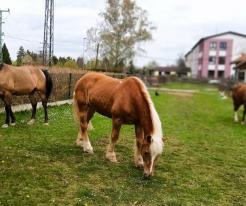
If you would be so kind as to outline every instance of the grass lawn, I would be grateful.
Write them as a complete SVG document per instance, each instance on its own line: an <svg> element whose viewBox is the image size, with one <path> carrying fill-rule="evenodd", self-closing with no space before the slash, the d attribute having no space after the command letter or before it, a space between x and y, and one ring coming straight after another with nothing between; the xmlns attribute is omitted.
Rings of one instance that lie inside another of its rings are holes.
<svg viewBox="0 0 246 206"><path fill-rule="evenodd" d="M30 112L16 113L18 124L14 127L4 129L0 128L0 205L86 205L90 206L97 205L168 205L172 206L185 205L246 205L246 126L234 123L232 119L232 103L230 99L221 100L217 92L205 90L190 97L170 95L163 93L159 96L152 96L163 124L164 133L167 138L165 146L165 151L156 168L155 176L149 180L143 180L142 171L134 167L133 156L134 126L123 126L118 144L115 149L119 163L115 164L108 162L104 156L111 129L111 121L99 115L95 116L92 122L95 129L90 134L95 154L91 155L83 153L74 143L77 135L77 127L73 120L71 106L54 107L49 109L50 117L50 126L42 125L43 115L42 109L38 111L38 122L32 126L25 125L30 116ZM0 113L0 122L4 122L4 115Z"/></svg>
<svg viewBox="0 0 246 206"><path fill-rule="evenodd" d="M198 84L192 83L175 82L168 82L166 83L161 85L162 87L170 89L181 89L190 90L207 91L213 91L217 90L217 87L215 85L202 83L196 83Z"/></svg>

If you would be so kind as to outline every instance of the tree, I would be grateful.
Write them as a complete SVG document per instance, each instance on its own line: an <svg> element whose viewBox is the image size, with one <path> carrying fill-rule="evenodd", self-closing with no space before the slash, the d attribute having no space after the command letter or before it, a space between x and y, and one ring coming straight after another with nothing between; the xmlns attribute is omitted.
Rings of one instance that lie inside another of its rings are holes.
<svg viewBox="0 0 246 206"><path fill-rule="evenodd" d="M64 65L64 67L69 68L78 68L78 65L75 60L71 59L70 59L66 61Z"/></svg>
<svg viewBox="0 0 246 206"><path fill-rule="evenodd" d="M149 62L144 66L148 69L150 69L158 67L159 65L155 60L153 60Z"/></svg>
<svg viewBox="0 0 246 206"><path fill-rule="evenodd" d="M22 64L25 65L30 65L34 64L33 59L31 56L32 55L26 54L25 55L22 59Z"/></svg>
<svg viewBox="0 0 246 206"><path fill-rule="evenodd" d="M130 61L128 71L129 74L135 74L136 73L136 69L133 63L133 61Z"/></svg>
<svg viewBox="0 0 246 206"><path fill-rule="evenodd" d="M177 72L178 76L187 75L187 73L191 71L192 70L188 67L186 67L185 61L183 57L179 57L176 63L177 68Z"/></svg>
<svg viewBox="0 0 246 206"><path fill-rule="evenodd" d="M100 15L103 19L103 23L97 28L91 28L87 33L87 39L91 39L91 37L88 33L90 34L94 34L93 38L96 39L97 43L99 38L100 46L100 54L102 58L106 57L109 61L111 67L118 68L129 63L134 57L136 53L136 45L141 42L147 41L152 39L151 31L153 28L151 24L148 20L146 11L137 6L134 0L107 0L105 13L103 11ZM95 44L95 40L93 41Z"/></svg>
<svg viewBox="0 0 246 206"><path fill-rule="evenodd" d="M53 64L56 65L57 65L58 61L58 58L55 56L53 56L52 59Z"/></svg>
<svg viewBox="0 0 246 206"><path fill-rule="evenodd" d="M26 54L24 49L23 46L20 46L20 47L17 53L17 66L21 66L23 63L23 59L25 55Z"/></svg>
<svg viewBox="0 0 246 206"><path fill-rule="evenodd" d="M3 62L4 63L11 65L12 63L8 49L5 43L4 43L2 48L2 52Z"/></svg>

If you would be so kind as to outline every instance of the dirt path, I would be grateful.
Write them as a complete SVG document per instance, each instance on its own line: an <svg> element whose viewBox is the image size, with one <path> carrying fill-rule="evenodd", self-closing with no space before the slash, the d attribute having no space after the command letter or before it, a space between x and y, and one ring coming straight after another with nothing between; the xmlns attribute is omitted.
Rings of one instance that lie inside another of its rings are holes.
<svg viewBox="0 0 246 206"><path fill-rule="evenodd" d="M31 104L21 104L23 105L18 105L12 106L12 108L13 112L17 112L30 110L32 109ZM58 106L66 104L72 104L72 99L68 100L66 100L54 102L48 103L48 106ZM41 102L38 102L37 107L37 108L41 108L42 106ZM0 108L0 113L1 113L5 112L4 108Z"/></svg>

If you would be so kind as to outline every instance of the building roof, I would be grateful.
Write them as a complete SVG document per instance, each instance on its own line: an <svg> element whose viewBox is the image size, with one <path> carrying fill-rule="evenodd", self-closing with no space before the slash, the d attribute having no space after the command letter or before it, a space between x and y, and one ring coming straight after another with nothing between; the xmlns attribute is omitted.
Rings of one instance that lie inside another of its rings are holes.
<svg viewBox="0 0 246 206"><path fill-rule="evenodd" d="M229 32L225 32L213 35L207 36L203 38L202 38L192 47L190 51L185 54L185 57L187 57L200 43L208 39L218 37L223 35L230 34L243 37L246 38L246 35L244 34L239 33L231 31L227 31Z"/></svg>
<svg viewBox="0 0 246 206"><path fill-rule="evenodd" d="M231 64L235 64L236 65L235 68L238 69L246 69L246 54L240 54L242 55L238 58L232 61Z"/></svg>

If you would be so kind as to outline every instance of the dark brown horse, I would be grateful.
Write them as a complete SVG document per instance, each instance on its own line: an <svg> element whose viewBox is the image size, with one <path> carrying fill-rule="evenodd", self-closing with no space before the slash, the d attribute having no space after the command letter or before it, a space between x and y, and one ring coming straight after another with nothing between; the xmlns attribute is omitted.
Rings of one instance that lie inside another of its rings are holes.
<svg viewBox="0 0 246 206"><path fill-rule="evenodd" d="M10 124L15 125L16 120L11 108L12 98L13 95L29 95L29 98L32 105L32 117L28 124L32 124L35 122L37 101L35 94L37 92L41 99L45 114L45 122L47 125L48 121L47 106L47 102L52 90L52 80L48 72L49 71L44 70L31 66L14 67L9 65L4 64L0 66L0 97L3 101L5 105L6 117L5 124L1 127L8 127Z"/></svg>
<svg viewBox="0 0 246 206"><path fill-rule="evenodd" d="M245 122L246 106L246 84L240 83L238 84L236 84L232 89L232 96L234 108L234 121L236 122L240 121L238 119L238 110L242 104L244 107L243 115L242 118L242 122L240 123L244 124Z"/></svg>
<svg viewBox="0 0 246 206"><path fill-rule="evenodd" d="M99 73L90 72L86 74L76 83L74 95L74 111L80 123L80 129L76 143L83 148L85 152L93 153L93 149L88 137L87 130L89 122L95 112L97 112L107 117L112 118L112 131L110 144L108 145L106 153L106 158L113 162L117 162L115 151L114 152L116 141L118 140L120 129L123 124L131 124L135 125L136 142L135 161L136 166L143 166L145 176L149 176L153 174L155 164L157 157L163 152L163 140L161 122L146 88L142 81L135 77L131 77L121 80L112 78Z"/></svg>

